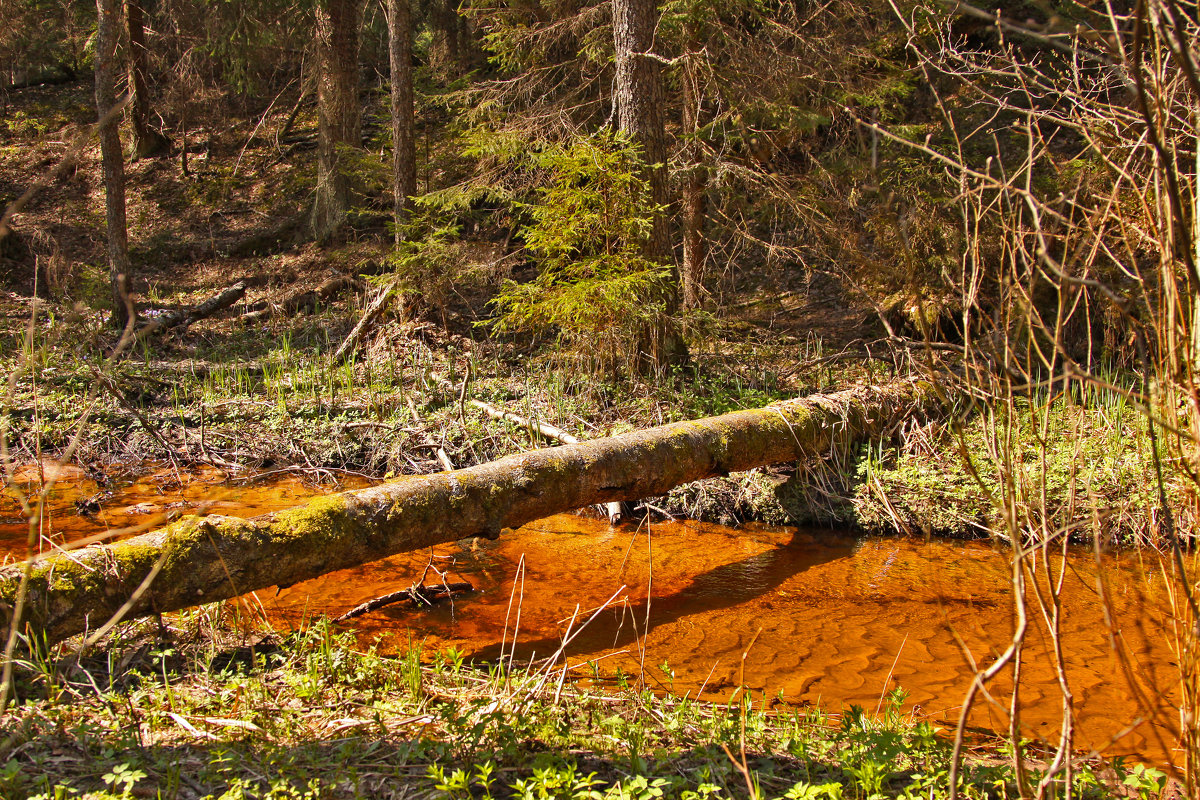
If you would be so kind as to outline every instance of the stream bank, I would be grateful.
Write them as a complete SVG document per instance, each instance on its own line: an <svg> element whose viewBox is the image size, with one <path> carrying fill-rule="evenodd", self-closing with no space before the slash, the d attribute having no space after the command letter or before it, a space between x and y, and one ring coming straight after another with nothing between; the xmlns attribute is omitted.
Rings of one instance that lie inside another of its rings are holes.
<svg viewBox="0 0 1200 800"><path fill-rule="evenodd" d="M241 628L245 637L305 635L310 626L431 574L426 583L467 582L474 590L433 607L388 606L336 627L352 634L355 648L404 661L412 650L433 661L447 657L483 664L553 664L578 687L614 690L628 685L720 704L734 701L743 688L774 709L842 711L852 706L872 709L899 691L897 711L945 731L953 729L971 674L970 659L984 659L1001 648L1015 625L1008 553L988 542L869 536L844 531L748 525L736 530L706 523L641 521L614 527L597 519L564 514L525 526L494 541L471 540L403 554L287 587L247 594L235 602L182 613L182 620L205 614ZM1075 695L1076 746L1114 756L1134 756L1160 765L1177 761L1171 721L1178 702L1170 668L1170 610L1160 562L1137 551L1116 552L1099 561L1085 548L1073 548L1055 563L1066 569L1060 639L1069 643L1065 675ZM212 471L182 476L162 467L146 479L119 487L108 503L90 515L77 514L78 502L92 491L86 480L64 480L51 495L45 530L48 543L64 544L178 509L199 510L199 503L226 514L247 515L288 507L346 484L315 486L280 473L229 487ZM1058 683L1047 630L1034 624L1022 673L1023 730L1029 739L1052 738L1059 720ZM1009 724L1003 709L981 701L971 717L972 730L1002 733ZM0 541L9 553L23 549L26 527L6 511L0 520ZM130 623L118 629L117 640L153 628ZM991 688L1003 697L1012 689L1003 675ZM1123 632L1116 651L1108 638L1114 628ZM563 637L571 637L571 646L558 653Z"/></svg>

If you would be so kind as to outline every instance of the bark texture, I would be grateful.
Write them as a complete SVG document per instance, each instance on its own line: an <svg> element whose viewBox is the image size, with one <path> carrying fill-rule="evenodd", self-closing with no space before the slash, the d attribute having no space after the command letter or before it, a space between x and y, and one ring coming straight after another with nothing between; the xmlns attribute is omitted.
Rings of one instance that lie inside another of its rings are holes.
<svg viewBox="0 0 1200 800"><path fill-rule="evenodd" d="M619 129L640 146L646 165L646 177L650 186L652 202L661 209L668 203L667 156L663 94L659 62L644 55L651 51L658 13L655 0L613 0L613 23L616 64L615 99ZM651 242L651 256L664 263L669 260L671 251L670 234L665 214L661 210L655 214Z"/></svg>
<svg viewBox="0 0 1200 800"><path fill-rule="evenodd" d="M705 161L703 144L700 140L702 95L695 56L688 58L681 76L683 88L683 129L688 138L684 148L684 161L688 166L682 193L683 261L681 272L682 304L684 309L697 309L702 305L703 271L707 253L706 225L707 210L708 167Z"/></svg>
<svg viewBox="0 0 1200 800"><path fill-rule="evenodd" d="M53 641L103 625L150 578L149 587L128 609L131 616L170 611L276 585L283 586L395 554L473 536L497 537L502 530L582 506L658 495L687 482L775 463L823 455L841 440L881 435L897 422L938 401L929 384L900 382L881 387L863 387L700 420L683 422L609 438L539 450L456 471L401 479L368 489L320 498L305 506L252 519L215 516L185 519L160 530L109 545L95 545L36 561L30 569L22 624ZM0 570L0 599L4 618L10 617L26 566L16 565Z"/></svg>
<svg viewBox="0 0 1200 800"><path fill-rule="evenodd" d="M318 77L318 177L312 217L312 228L315 239L327 240L339 231L345 222L351 205L352 184L346 150L361 148L361 112L358 99L358 65L359 33L365 0L320 0L315 6L318 62L320 73Z"/></svg>
<svg viewBox="0 0 1200 800"><path fill-rule="evenodd" d="M416 177L415 132L412 55L412 17L410 0L387 0L387 21L389 32L389 52L391 87L390 92L393 134L393 186L395 198L395 242L400 245L409 199L417 193Z"/></svg>
<svg viewBox="0 0 1200 800"><path fill-rule="evenodd" d="M149 94L148 67L148 53L145 41L145 32L143 0L127 0L126 5L126 16L129 46L129 65L133 99L131 113L135 140L134 145L134 158L147 158L170 152L170 141L151 121L152 115Z"/></svg>
<svg viewBox="0 0 1200 800"><path fill-rule="evenodd" d="M130 266L128 252L124 166L119 131L119 116L108 113L117 103L115 95L117 56L120 14L117 0L97 0L97 27L94 62L95 66L95 97L100 124L98 133L101 146L103 179L105 189L107 248L112 299L114 306L112 321L117 328L124 328L130 317L130 303L126 289Z"/></svg>
<svg viewBox="0 0 1200 800"><path fill-rule="evenodd" d="M666 314L649 331L644 347L652 365L659 368L687 360L687 350L678 326L673 318L679 307L679 275L673 264L670 229L666 211L669 200L668 191L667 154L663 93L659 62L650 56L658 17L656 0L613 0L612 7L616 71L615 100L619 129L641 148L645 164L645 175L655 210L646 254L654 260L672 266L666 293Z"/></svg>

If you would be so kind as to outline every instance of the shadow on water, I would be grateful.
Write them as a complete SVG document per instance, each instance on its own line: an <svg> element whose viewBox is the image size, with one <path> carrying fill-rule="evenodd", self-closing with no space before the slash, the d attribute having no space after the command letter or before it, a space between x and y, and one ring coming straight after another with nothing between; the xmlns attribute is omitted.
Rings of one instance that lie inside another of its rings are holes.
<svg viewBox="0 0 1200 800"><path fill-rule="evenodd" d="M572 655L619 649L635 645L638 639L665 625L676 623L686 618L730 609L770 594L789 579L824 562L852 556L855 547L852 539L838 536L827 545L814 548L810 537L792 531L788 539L777 542L775 547L740 560L716 566L691 577L679 588L672 590L655 587L648 601L644 593L638 598L628 597L602 612L582 630L577 629L566 654ZM516 653L518 661L553 653L563 643L560 633L538 636L531 631L535 638L520 637ZM497 660L501 655L501 631L497 631L493 643L481 645L472 655L482 660ZM580 625L586 620L588 609L581 609ZM645 532L633 534L644 538Z"/></svg>
<svg viewBox="0 0 1200 800"><path fill-rule="evenodd" d="M954 725L975 664L987 664L1006 646L1014 625L1007 553L986 542L927 541L747 525L737 530L693 522L654 523L649 530L561 514L526 526L493 542L461 543L397 556L276 591L258 591L239 603L283 632L317 616L335 617L367 600L405 588L432 562L452 581L470 580L476 592L434 608L387 607L355 620L348 626L364 645L376 644L382 653L402 653L417 643L428 653L453 648L473 659L493 661L510 654L522 663L557 652L569 628L574 633L567 659L579 677L611 681L618 674L637 676L660 689L725 701L743 680L748 689L796 705L819 703L832 712L852 703L874 710L887 692L900 685L908 692L907 706L940 726ZM1170 761L1170 714L1177 712L1169 611L1149 566L1132 557L1106 556L1100 566L1088 552L1067 553L1062 633L1079 747ZM52 498L55 540L68 540L146 518L144 504L156 513L212 495L214 475L178 487L172 474L164 473L115 487L100 513L84 518L72 513L78 494L97 490L81 475ZM1061 724L1061 699L1050 637L1035 611L1022 669L1022 731L1031 738L1054 739ZM250 515L294 505L323 490L287 479L226 490L213 511ZM976 706L970 724L1001 731L1009 724L1004 702ZM0 509L0 545L23 544L27 528L4 503ZM1002 673L990 689L1002 699L1011 691L1011 673ZM1109 630L1118 630L1125 655L1115 655ZM1095 591L1101 574L1108 583L1107 604ZM609 603L581 633L579 625Z"/></svg>

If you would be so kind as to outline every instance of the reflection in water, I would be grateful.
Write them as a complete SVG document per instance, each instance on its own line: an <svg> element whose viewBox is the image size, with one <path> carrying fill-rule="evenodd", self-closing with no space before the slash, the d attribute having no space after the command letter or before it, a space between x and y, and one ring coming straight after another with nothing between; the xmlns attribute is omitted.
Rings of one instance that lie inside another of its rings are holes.
<svg viewBox="0 0 1200 800"><path fill-rule="evenodd" d="M874 710L885 693L897 684L909 692L908 703L940 725L953 725L973 671L969 659L984 666L1006 646L1014 625L1007 555L988 543L856 537L834 532L749 526L736 530L696 522L662 524L613 528L603 522L565 515L533 523L499 540L406 554L257 596L272 623L285 628L316 614L337 616L365 600L405 587L420 574L432 555L449 580L469 580L477 592L431 609L390 606L350 622L363 641L395 652L421 641L428 650L453 647L479 659L499 658L518 563L524 558L525 575L515 592L522 612L516 655L520 662L554 653L573 618L578 622L617 596L571 644L570 664L594 661L601 676L642 674L654 688L726 700L736 687L742 654L761 629L745 663L745 681L756 692L789 704L820 703L831 711L852 703ZM1079 746L1162 761L1170 758L1173 683L1165 614L1152 577L1134 558L1105 557L1102 569L1084 552L1068 557L1064 594L1064 638ZM75 516L74 499L96 490L83 481L63 488L51 499L53 536L68 540L139 520L139 503L163 510L176 503L194 504L217 491L219 513L261 513L296 504L318 490L289 479L231 489L214 485L219 476L208 473L180 486L171 472L162 472L120 489L91 520ZM1045 626L1034 613L1023 666L1021 723L1026 736L1053 740L1058 734L1062 705ZM995 704L981 702L970 720L975 725L1001 731L1007 728L1008 672L993 684ZM26 535L15 506L0 499L0 546L19 553ZM1129 658L1116 658L1097 587L1105 579L1111 617Z"/></svg>

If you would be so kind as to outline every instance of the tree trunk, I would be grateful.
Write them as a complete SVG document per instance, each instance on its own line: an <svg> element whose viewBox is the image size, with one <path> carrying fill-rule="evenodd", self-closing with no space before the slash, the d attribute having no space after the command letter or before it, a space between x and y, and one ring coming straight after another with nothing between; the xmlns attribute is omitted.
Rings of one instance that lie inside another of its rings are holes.
<svg viewBox="0 0 1200 800"><path fill-rule="evenodd" d="M654 0L612 0L616 63L616 104L619 129L641 148L646 167L645 172L654 205L660 209L654 216L650 245L651 256L664 263L669 260L671 251L670 235L666 216L660 211L668 203L667 154L662 91L659 63L643 54L651 51L658 14Z"/></svg>
<svg viewBox="0 0 1200 800"><path fill-rule="evenodd" d="M479 67L483 59L483 55L476 37L476 30L467 16L461 13L457 13L459 44L458 52L459 68L464 74Z"/></svg>
<svg viewBox="0 0 1200 800"><path fill-rule="evenodd" d="M698 71L694 58L688 58L682 71L683 95L683 130L688 139L685 145L684 159L688 166L682 194L683 262L681 271L682 303L684 310L699 309L702 301L704 264L707 256L707 241L706 236L708 168L705 162L703 144L698 137L701 127L701 94Z"/></svg>
<svg viewBox="0 0 1200 800"><path fill-rule="evenodd" d="M145 40L143 0L126 0L126 17L130 50L129 65L133 98L131 113L134 132L134 159L153 157L169 152L170 142L152 122L148 86L147 51Z"/></svg>
<svg viewBox="0 0 1200 800"><path fill-rule="evenodd" d="M318 112L319 116L317 185L312 216L312 231L317 240L324 241L336 234L346 222L352 200L351 166L345 150L361 148L361 113L358 98L358 65L359 31L365 0L321 0L315 5L318 64Z"/></svg>
<svg viewBox="0 0 1200 800"><path fill-rule="evenodd" d="M95 48L95 98L100 121L99 136L101 147L103 180L105 189L107 242L111 293L114 306L111 322L118 328L124 328L129 323L131 303L127 289L127 282L130 270L128 247L123 159L119 130L119 115L107 114L116 104L115 93L119 13L117 0L97 0L98 21Z"/></svg>
<svg viewBox="0 0 1200 800"><path fill-rule="evenodd" d="M649 333L646 344L651 362L659 368L686 360L687 350L673 316L679 309L679 275L673 265L670 230L666 210L669 201L666 138L663 110L663 94L658 61L644 55L651 52L658 14L655 0L612 0L616 72L615 100L619 129L641 148L645 165L644 174L648 184L654 209L647 253L651 259L672 266L665 299L665 313Z"/></svg>
<svg viewBox="0 0 1200 800"><path fill-rule="evenodd" d="M579 444L582 440L550 424L521 416L498 408L487 403L472 399L466 403L482 411L491 418L506 421L535 433L539 436L557 441L563 444ZM611 524L618 524L624 515L623 504L619 501L613 501L596 507L603 511Z"/></svg>
<svg viewBox="0 0 1200 800"><path fill-rule="evenodd" d="M409 198L417 194L412 56L412 18L410 0L387 0L387 20L389 35L389 51L391 86L391 107L393 131L393 178L395 201L395 242L398 246L402 240L402 226L405 221Z"/></svg>
<svg viewBox="0 0 1200 800"><path fill-rule="evenodd" d="M462 18L458 11L458 0L432 0L430 4L430 20L434 29L434 39L433 66L443 77L451 79L460 75L465 71L462 55Z"/></svg>
<svg viewBox="0 0 1200 800"><path fill-rule="evenodd" d="M503 529L587 505L659 495L684 483L768 464L822 456L847 439L880 436L898 422L938 402L929 383L897 382L881 387L862 387L730 414L506 457L491 463L433 475L408 477L363 490L320 498L301 507L248 520L230 517L187 518L163 529L109 545L94 545L67 553L50 555L29 566L22 626L51 641L101 626L125 604L129 616L147 615L225 599L274 585L284 586L400 553L474 536L497 537ZM9 623L27 567L17 564L0 570L0 621Z"/></svg>

